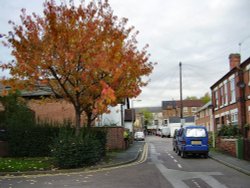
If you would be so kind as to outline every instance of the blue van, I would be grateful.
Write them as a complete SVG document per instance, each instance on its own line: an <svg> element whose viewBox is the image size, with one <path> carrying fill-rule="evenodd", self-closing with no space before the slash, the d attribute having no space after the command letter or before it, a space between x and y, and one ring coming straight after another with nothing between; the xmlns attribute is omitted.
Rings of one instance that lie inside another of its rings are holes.
<svg viewBox="0 0 250 188"><path fill-rule="evenodd" d="M208 133L205 127L201 126L197 126L195 125L193 126L185 126L181 128L178 132L177 137L177 152L179 156L180 154L182 158L184 158L189 154L198 154L203 155L206 159L208 156L209 149L208 138Z"/></svg>

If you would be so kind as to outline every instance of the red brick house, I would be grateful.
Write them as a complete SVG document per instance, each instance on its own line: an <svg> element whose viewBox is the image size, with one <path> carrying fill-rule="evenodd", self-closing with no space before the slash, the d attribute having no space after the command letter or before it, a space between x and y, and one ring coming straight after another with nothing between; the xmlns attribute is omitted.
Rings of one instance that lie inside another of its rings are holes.
<svg viewBox="0 0 250 188"><path fill-rule="evenodd" d="M222 125L228 125L230 124L238 126L242 132L245 138L250 138L250 133L249 128L244 127L249 127L250 121L250 58L241 63L240 62L240 54L230 54L229 59L230 70L220 79L216 83L211 86L212 95L213 115L214 126L214 130L218 130Z"/></svg>
<svg viewBox="0 0 250 188"><path fill-rule="evenodd" d="M210 101L207 103L199 109L196 113L195 120L195 124L198 125L202 125L206 127L209 132L213 132L214 130L213 121L212 102Z"/></svg>
<svg viewBox="0 0 250 188"><path fill-rule="evenodd" d="M163 115L164 119L168 119L170 117L180 117L180 106L181 104L179 100L178 101L172 100L174 101L162 101L162 105ZM183 111L183 116L186 117L190 116L194 116L198 109L202 107L204 104L205 103L201 100L184 100L182 101Z"/></svg>

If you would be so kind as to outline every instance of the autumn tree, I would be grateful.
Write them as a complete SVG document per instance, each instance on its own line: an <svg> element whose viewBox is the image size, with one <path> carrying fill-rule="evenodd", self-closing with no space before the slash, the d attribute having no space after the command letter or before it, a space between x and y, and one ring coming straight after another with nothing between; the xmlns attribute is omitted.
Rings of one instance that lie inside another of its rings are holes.
<svg viewBox="0 0 250 188"><path fill-rule="evenodd" d="M88 120L87 124L89 127L97 115L107 111L107 105L115 105L122 99L128 97L135 97L140 94L141 88L148 83L141 77L148 76L152 71L153 67L153 63L149 61L149 55L147 51L147 44L143 49L138 49L136 37L138 32L134 31L134 27L127 26L127 19L124 18L120 19L114 15L108 1L102 1L86 3L83 1L79 6L75 6L72 2L68 4L62 2L58 6L53 0L44 2L43 16L40 16L35 13L31 15L27 15L25 9L22 10L20 26L11 21L13 30L6 35L4 35L7 40L4 44L12 49L12 55L16 58L12 62L2 65L2 68L9 69L12 76L12 80L20 80L25 81L25 89L32 88L41 83L48 85L56 96L60 97L72 103L75 109L76 125L76 132L79 132L81 119L81 115L84 111Z"/></svg>

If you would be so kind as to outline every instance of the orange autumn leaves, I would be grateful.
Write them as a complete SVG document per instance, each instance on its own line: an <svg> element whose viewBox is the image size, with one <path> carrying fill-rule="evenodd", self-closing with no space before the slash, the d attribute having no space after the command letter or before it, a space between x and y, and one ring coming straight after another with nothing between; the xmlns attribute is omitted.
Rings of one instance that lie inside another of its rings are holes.
<svg viewBox="0 0 250 188"><path fill-rule="evenodd" d="M4 45L12 47L12 54L16 60L7 65L14 79L28 81L30 86L34 86L38 83L46 83L52 90L56 96L59 96L69 101L75 106L76 116L84 112L93 116L106 112L109 105L115 105L122 99L129 97L135 97L139 95L142 87L146 85L148 81L143 81L142 77L147 76L152 72L154 64L149 61L149 55L147 52L147 46L140 50L137 47L137 42L136 37L139 32L134 32L134 27L128 27L126 18L119 19L114 15L108 1L102 1L86 3L82 3L77 7L72 4L68 5L63 3L58 5L53 1L47 1L44 5L44 15L40 16L34 13L30 17L23 9L21 17L22 25L17 25L11 22L13 29L6 37L7 41Z"/></svg>

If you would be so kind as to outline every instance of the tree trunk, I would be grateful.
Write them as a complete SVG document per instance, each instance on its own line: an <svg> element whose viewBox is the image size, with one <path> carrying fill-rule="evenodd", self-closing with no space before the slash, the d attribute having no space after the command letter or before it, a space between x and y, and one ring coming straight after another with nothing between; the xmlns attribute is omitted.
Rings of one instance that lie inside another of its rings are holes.
<svg viewBox="0 0 250 188"><path fill-rule="evenodd" d="M78 136L80 132L80 128L81 118L81 112L80 111L76 109L75 112L75 119L76 131L75 132L76 136Z"/></svg>
<svg viewBox="0 0 250 188"><path fill-rule="evenodd" d="M92 123L92 112L88 112L87 115L87 127L90 128Z"/></svg>

